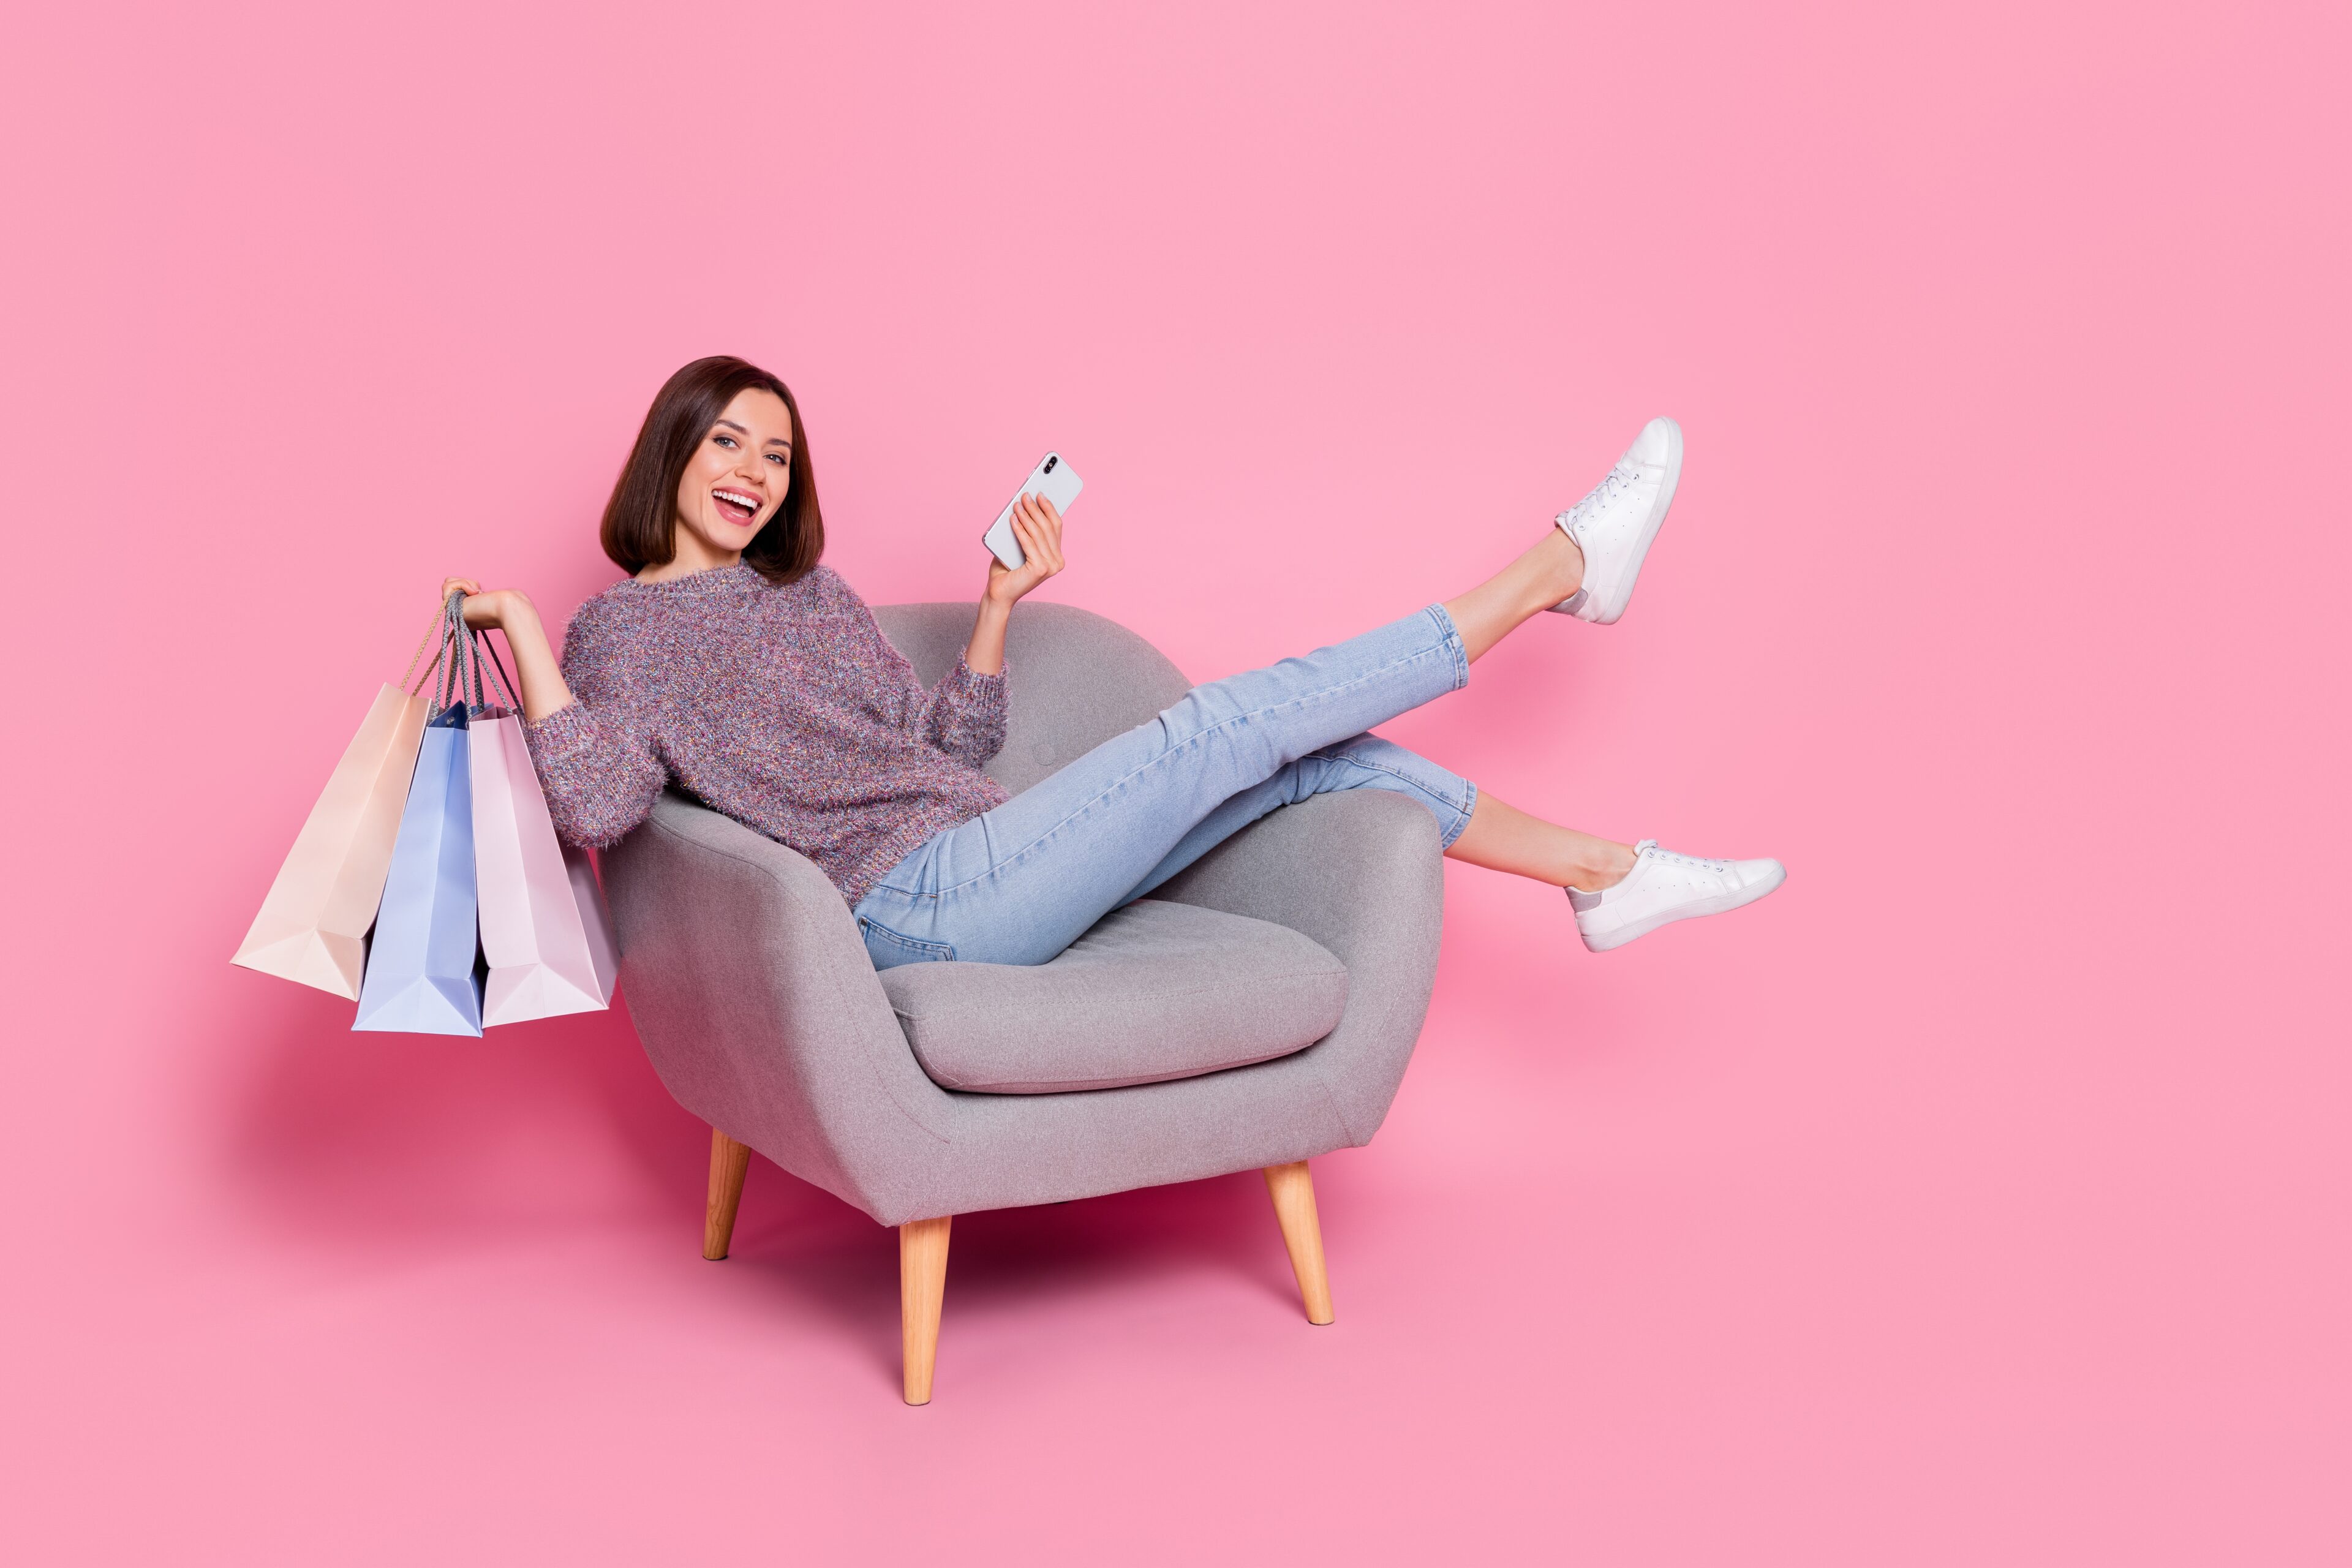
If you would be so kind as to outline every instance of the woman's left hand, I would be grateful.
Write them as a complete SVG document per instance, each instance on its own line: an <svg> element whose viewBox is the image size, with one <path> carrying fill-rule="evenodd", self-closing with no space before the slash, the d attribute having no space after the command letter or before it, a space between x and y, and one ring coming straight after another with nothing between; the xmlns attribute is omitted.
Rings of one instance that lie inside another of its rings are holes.
<svg viewBox="0 0 2352 1568"><path fill-rule="evenodd" d="M1012 570L992 557L985 597L990 603L1007 608L1047 578L1059 573L1066 563L1061 546L1062 518L1051 501L1042 496L1024 494L1015 500L1011 523L1024 557L1023 567Z"/></svg>

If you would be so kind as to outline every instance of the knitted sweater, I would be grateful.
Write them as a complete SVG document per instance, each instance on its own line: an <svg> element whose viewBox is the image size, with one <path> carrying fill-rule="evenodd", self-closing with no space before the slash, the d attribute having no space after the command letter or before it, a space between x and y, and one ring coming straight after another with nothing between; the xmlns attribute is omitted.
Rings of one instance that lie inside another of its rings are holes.
<svg viewBox="0 0 2352 1568"><path fill-rule="evenodd" d="M669 784L811 858L854 905L875 882L936 833L1002 804L1008 793L978 771L1003 745L1007 712L1005 677L978 675L961 661L928 693L907 659L887 641L864 602L835 572L823 566L781 587L740 564L653 584L624 579L583 605L567 629L562 666L575 701L524 729L555 827L578 846L611 846L644 819Z"/></svg>

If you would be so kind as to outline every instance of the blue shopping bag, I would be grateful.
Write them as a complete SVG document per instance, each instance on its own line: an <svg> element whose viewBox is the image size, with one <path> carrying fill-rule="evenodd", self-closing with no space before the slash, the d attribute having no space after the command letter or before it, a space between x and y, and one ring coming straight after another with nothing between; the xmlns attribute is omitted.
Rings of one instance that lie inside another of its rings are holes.
<svg viewBox="0 0 2352 1568"><path fill-rule="evenodd" d="M480 1037L485 969L480 961L466 693L460 686L455 701L437 710L425 726L371 940L353 1029Z"/></svg>

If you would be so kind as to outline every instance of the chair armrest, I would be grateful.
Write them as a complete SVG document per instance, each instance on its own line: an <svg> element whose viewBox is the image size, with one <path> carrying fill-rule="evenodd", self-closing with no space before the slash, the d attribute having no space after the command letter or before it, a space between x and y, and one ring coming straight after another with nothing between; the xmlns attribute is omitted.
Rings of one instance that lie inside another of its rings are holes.
<svg viewBox="0 0 2352 1568"><path fill-rule="evenodd" d="M1324 795L1275 812L1154 891L1155 898L1192 903L1281 924L1307 935L1336 955L1349 969L1349 995L1340 1024L1310 1051L1356 1143L1367 1142L1376 1131L1402 1079L1428 1006L1436 968L1444 900L1442 852L1436 823L1425 807L1393 793L1366 790Z"/></svg>
<svg viewBox="0 0 2352 1568"><path fill-rule="evenodd" d="M881 1204L876 1168L920 1170L937 1163L948 1144L940 1093L916 1064L840 891L804 857L730 819L675 795L665 795L646 822L604 857L605 876L621 942L623 981L633 1021L661 1079L684 1107L802 1177L872 1213Z"/></svg>

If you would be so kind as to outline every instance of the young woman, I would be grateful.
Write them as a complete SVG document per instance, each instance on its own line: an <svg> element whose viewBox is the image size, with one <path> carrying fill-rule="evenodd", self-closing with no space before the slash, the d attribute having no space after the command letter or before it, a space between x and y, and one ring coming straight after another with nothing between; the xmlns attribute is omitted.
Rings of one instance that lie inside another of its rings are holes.
<svg viewBox="0 0 2352 1568"><path fill-rule="evenodd" d="M846 582L819 563L824 537L803 422L785 384L743 361L721 355L686 365L656 396L602 520L604 551L630 575L583 605L571 622L560 668L529 598L452 577L469 626L502 627L515 657L530 743L558 832L581 846L610 846L640 822L670 784L813 859L851 905L877 967L926 960L1043 964L1113 909L1153 889L1255 818L1320 792L1370 787L1406 794L1433 813L1447 856L1565 888L1585 945L1602 952L1676 920L1727 911L1769 893L1785 876L1778 861L1706 859L1603 839L1530 816L1369 729L1466 683L1470 663L1536 613L1552 609L1602 626L1618 619L1673 497L1682 459L1682 434L1670 419L1653 420L1609 475L1522 556L1469 592L1339 644L1196 688L1153 721L1107 742L1016 797L981 773L1006 733L1004 633L1014 604L1064 565L1061 518L1042 498L1024 498L1013 520L1026 563L1014 571L992 559L974 627L959 665L927 692Z"/></svg>

